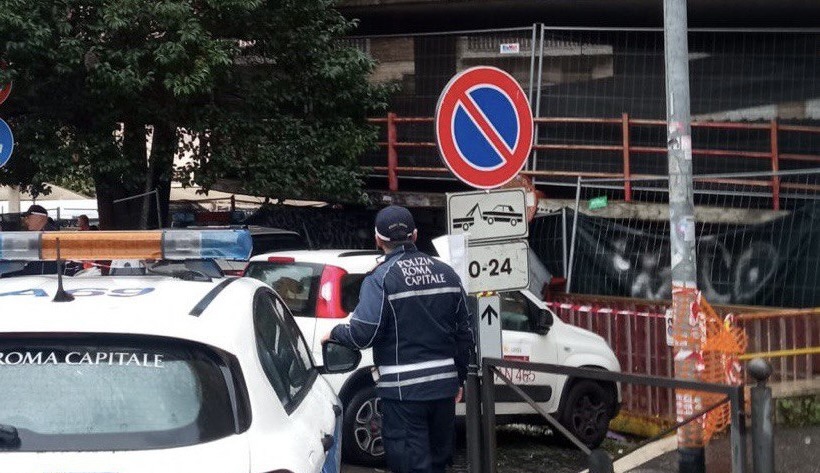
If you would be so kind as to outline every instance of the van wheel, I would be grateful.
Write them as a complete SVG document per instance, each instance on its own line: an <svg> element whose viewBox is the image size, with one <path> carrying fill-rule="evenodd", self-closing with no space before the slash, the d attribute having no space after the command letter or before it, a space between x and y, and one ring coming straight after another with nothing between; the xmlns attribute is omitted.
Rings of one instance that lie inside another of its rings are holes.
<svg viewBox="0 0 820 473"><path fill-rule="evenodd" d="M344 429L342 447L343 455L346 462L363 466L378 467L384 465L384 451L381 432L382 426L382 419L380 401L372 384L360 389L351 399L345 409L343 424Z"/></svg>
<svg viewBox="0 0 820 473"><path fill-rule="evenodd" d="M590 448L597 448L605 439L610 421L615 410L616 400L612 391L605 386L590 380L578 380L571 388L566 397L560 417L561 424L582 442Z"/></svg>

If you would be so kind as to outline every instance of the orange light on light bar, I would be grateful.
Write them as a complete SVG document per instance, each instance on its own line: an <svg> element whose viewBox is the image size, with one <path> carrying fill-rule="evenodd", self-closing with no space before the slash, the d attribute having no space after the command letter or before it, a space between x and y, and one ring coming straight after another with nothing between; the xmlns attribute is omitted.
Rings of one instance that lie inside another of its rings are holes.
<svg viewBox="0 0 820 473"><path fill-rule="evenodd" d="M61 258L65 260L79 260L96 259L101 260L124 259L162 259L162 232L156 231L134 231L130 232L118 231L94 231L92 232L48 232L42 233L41 242L41 258L45 260L57 260L57 242L59 238Z"/></svg>

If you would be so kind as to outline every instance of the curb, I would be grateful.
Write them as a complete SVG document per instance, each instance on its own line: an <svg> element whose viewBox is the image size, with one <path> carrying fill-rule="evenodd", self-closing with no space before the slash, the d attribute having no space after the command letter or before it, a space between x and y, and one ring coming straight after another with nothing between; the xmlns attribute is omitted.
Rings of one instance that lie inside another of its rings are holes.
<svg viewBox="0 0 820 473"><path fill-rule="evenodd" d="M625 473L638 467L652 460L677 448L677 439L675 435L669 435L669 436L646 445L631 453L619 459L613 464L615 473ZM588 473L589 470L584 470L579 473Z"/></svg>

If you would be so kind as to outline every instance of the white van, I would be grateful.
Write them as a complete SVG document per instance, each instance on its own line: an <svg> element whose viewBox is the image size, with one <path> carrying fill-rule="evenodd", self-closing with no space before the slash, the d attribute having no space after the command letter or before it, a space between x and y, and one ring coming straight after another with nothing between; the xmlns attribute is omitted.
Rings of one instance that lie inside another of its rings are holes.
<svg viewBox="0 0 820 473"><path fill-rule="evenodd" d="M321 360L321 338L337 324L346 322L357 304L361 282L381 261L381 252L366 250L316 250L276 252L252 257L244 275L261 280L272 286L289 306L317 360ZM550 311L542 301L523 291L501 293L501 317L504 358L509 359L620 371L620 366L613 352L604 339L593 333L564 323ZM523 370L507 370L506 375L549 412L554 414L577 437L590 446L597 446L604 440L610 420L617 414L620 398L619 387L612 383L580 379L567 380L566 376L551 375ZM372 353L367 349L357 372L326 377L337 391L345 407L343 454L347 462L373 466L381 465L383 453L379 404L372 375ZM543 419L500 380L496 380L496 415L499 423L544 423ZM457 411L458 415L464 415L464 405L459 405Z"/></svg>

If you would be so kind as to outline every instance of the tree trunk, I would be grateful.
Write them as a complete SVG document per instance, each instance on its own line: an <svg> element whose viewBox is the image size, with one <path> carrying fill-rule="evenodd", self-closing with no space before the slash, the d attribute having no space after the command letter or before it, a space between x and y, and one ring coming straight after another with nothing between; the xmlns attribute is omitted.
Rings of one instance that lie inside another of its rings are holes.
<svg viewBox="0 0 820 473"><path fill-rule="evenodd" d="M152 195L152 211L147 214L153 217L148 220L154 228L170 227L169 212L171 183L173 178L173 163L178 145L178 138L176 126L166 123L154 124L153 142L150 161L149 178L157 192L159 201L159 213L155 210L157 206L157 195Z"/></svg>
<svg viewBox="0 0 820 473"><path fill-rule="evenodd" d="M129 164L130 170L122 174L116 173L100 173L95 176L95 181L101 229L117 230L140 229L140 218L143 200L139 198L135 198L117 202L116 200L135 196L142 193L144 185L147 166L145 129L143 124L125 123L124 130L122 152Z"/></svg>

